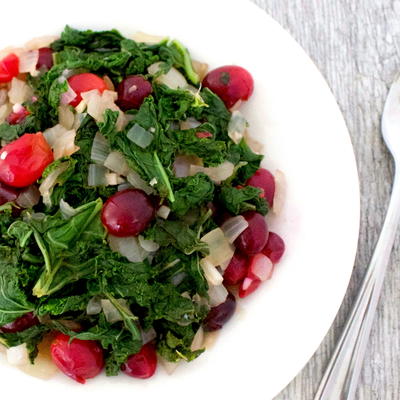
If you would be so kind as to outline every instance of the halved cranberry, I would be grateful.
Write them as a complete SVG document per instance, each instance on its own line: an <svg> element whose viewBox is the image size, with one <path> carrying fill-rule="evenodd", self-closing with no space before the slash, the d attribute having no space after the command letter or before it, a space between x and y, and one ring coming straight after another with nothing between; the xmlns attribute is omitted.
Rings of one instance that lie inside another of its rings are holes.
<svg viewBox="0 0 400 400"><path fill-rule="evenodd" d="M141 105L146 97L152 93L152 86L149 81L148 81L139 75L134 75L126 78L119 84L117 89L118 95L117 104L121 109L125 111L131 109L138 109Z"/></svg>
<svg viewBox="0 0 400 400"><path fill-rule="evenodd" d="M16 319L16 320L1 327L0 328L0 332L5 333L14 333L23 331L31 327L39 324L39 320L38 319L34 314L33 312L30 312L26 314Z"/></svg>
<svg viewBox="0 0 400 400"><path fill-rule="evenodd" d="M236 300L233 294L229 293L225 302L215 307L211 308L207 316L203 322L203 327L205 331L213 331L221 329L225 324L231 318L235 311L236 307Z"/></svg>
<svg viewBox="0 0 400 400"><path fill-rule="evenodd" d="M15 111L13 111L7 116L6 121L11 125L15 125L20 123L24 121L25 119L30 113L25 107L21 106Z"/></svg>
<svg viewBox="0 0 400 400"><path fill-rule="evenodd" d="M19 191L15 188L9 186L1 182L0 183L0 205L2 205L8 202L14 202L17 198L19 194Z"/></svg>
<svg viewBox="0 0 400 400"><path fill-rule="evenodd" d="M285 244L282 238L277 234L273 232L269 232L268 240L266 244L266 245L262 251L265 255L269 257L272 262L275 263L279 262L285 251Z"/></svg>
<svg viewBox="0 0 400 400"><path fill-rule="evenodd" d="M256 187L262 190L263 194L268 203L271 208L273 205L273 201L275 193L275 179L272 173L264 168L261 168L256 171L254 175L247 180L246 184L250 186Z"/></svg>
<svg viewBox="0 0 400 400"><path fill-rule="evenodd" d="M154 375L157 367L157 358L155 346L151 343L146 343L141 349L138 353L130 356L126 362L122 365L121 370L126 374L132 377L138 378L145 379L149 378Z"/></svg>
<svg viewBox="0 0 400 400"><path fill-rule="evenodd" d="M39 51L39 55L36 67L36 69L41 69L43 68L48 70L52 68L53 64L53 51L51 48L47 47L42 47L44 48L39 48L38 53Z"/></svg>
<svg viewBox="0 0 400 400"><path fill-rule="evenodd" d="M230 262L223 275L224 279L224 283L227 285L235 285L242 281L246 277L248 270L248 264L249 262L247 257L237 250L236 250Z"/></svg>

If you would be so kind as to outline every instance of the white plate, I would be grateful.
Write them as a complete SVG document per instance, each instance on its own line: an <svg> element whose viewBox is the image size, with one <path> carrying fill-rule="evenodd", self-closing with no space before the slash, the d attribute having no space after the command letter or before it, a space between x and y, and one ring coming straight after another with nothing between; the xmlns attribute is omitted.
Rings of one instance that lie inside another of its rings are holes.
<svg viewBox="0 0 400 400"><path fill-rule="evenodd" d="M46 382L29 377L0 362L1 393L11 391L20 398L63 399L79 399L89 396L97 400L127 397L170 400L216 398L223 396L233 399L271 399L298 373L315 351L332 323L345 293L352 269L357 243L359 219L359 189L355 162L346 126L329 88L311 61L289 35L261 10L247 1L210 0L194 1L163 0L130 1L114 0L107 2L72 1L64 2L47 1L18 3L19 12L16 20L15 2L2 3L1 46L19 44L33 37L60 31L65 23L84 28L117 28L126 34L139 30L156 34L165 34L182 40L197 59L206 61L213 67L228 64L236 64L246 67L253 75L255 82L255 95L243 109L251 125L251 134L265 144L267 168L284 170L287 182L287 195L284 210L273 222L273 227L286 239L287 251L272 280L240 304L240 311L223 331L214 347L193 363L179 368L172 377L160 371L152 380L144 381L131 379L124 376L108 379L102 376L81 386L61 376Z"/></svg>

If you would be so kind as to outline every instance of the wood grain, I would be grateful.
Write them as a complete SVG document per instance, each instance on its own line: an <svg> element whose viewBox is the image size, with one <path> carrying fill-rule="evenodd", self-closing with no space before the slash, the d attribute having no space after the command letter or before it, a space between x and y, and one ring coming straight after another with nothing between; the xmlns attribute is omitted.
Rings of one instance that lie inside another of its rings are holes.
<svg viewBox="0 0 400 400"><path fill-rule="evenodd" d="M388 202L393 174L392 160L381 139L380 132L380 118L389 86L400 70L400 0L252 0L284 26L306 51L317 65L327 80L342 110L350 132L357 160L361 185L361 227L358 254L352 279L343 305L329 333L314 356L303 370L275 400L312 400L321 377L341 331L371 255L382 225ZM400 262L399 236L397 237L372 334L356 398L360 400L400 400L400 272L398 266Z"/></svg>

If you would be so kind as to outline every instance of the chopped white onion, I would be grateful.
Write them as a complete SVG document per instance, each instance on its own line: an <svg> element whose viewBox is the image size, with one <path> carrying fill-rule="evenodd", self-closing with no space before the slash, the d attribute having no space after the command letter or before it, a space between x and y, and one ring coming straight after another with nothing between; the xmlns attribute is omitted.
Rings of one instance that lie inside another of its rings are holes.
<svg viewBox="0 0 400 400"><path fill-rule="evenodd" d="M225 302L226 299L228 295L228 292L224 285L221 285L217 286L210 286L208 292L209 298L209 302L211 307L215 307Z"/></svg>
<svg viewBox="0 0 400 400"><path fill-rule="evenodd" d="M123 320L121 313L118 310L111 302L110 300L106 299L101 299L101 306L106 319L110 324ZM116 300L123 308L128 308L127 300L123 299L118 299Z"/></svg>
<svg viewBox="0 0 400 400"><path fill-rule="evenodd" d="M205 277L209 285L213 286L217 286L222 284L223 280L223 276L220 274L215 265L212 264L207 258L203 258L200 262L200 266L202 267L204 274Z"/></svg>
<svg viewBox="0 0 400 400"><path fill-rule="evenodd" d="M171 284L175 286L177 286L181 283L182 283L185 278L187 277L187 273L183 271L180 272L176 274L171 277ZM190 300L190 296L189 294L189 298Z"/></svg>
<svg viewBox="0 0 400 400"><path fill-rule="evenodd" d="M12 109L12 107L10 103L7 103L0 106L0 123L3 123L6 119L7 117L10 113Z"/></svg>
<svg viewBox="0 0 400 400"><path fill-rule="evenodd" d="M34 38L29 41L24 45L25 49L30 50L38 49L44 47L49 47L51 43L58 39L58 36L50 35L46 35L48 36L43 36L35 38Z"/></svg>
<svg viewBox="0 0 400 400"><path fill-rule="evenodd" d="M16 346L8 348L6 351L7 360L10 365L17 366L21 366L29 363L29 357L27 347L25 343L22 344L17 346Z"/></svg>
<svg viewBox="0 0 400 400"><path fill-rule="evenodd" d="M163 205L158 209L157 214L157 216L161 217L159 218L167 219L171 211L171 209L167 206Z"/></svg>
<svg viewBox="0 0 400 400"><path fill-rule="evenodd" d="M75 144L76 131L73 129L69 130L60 124L58 124L53 127L45 130L43 134L46 140L53 151L55 160L74 154L74 153L80 149Z"/></svg>
<svg viewBox="0 0 400 400"><path fill-rule="evenodd" d="M130 170L128 165L124 157L120 152L114 151L109 154L104 162L104 166L110 170L120 175L127 176Z"/></svg>
<svg viewBox="0 0 400 400"><path fill-rule="evenodd" d="M282 211L286 197L286 180L285 176L283 172L279 170L276 170L274 174L275 180L275 191L272 210L274 214L279 215Z"/></svg>
<svg viewBox="0 0 400 400"><path fill-rule="evenodd" d="M13 104L17 104L17 103L21 104L28 100L33 96L33 92L30 86L25 82L14 77L11 82L11 87L8 93L9 101Z"/></svg>
<svg viewBox="0 0 400 400"><path fill-rule="evenodd" d="M91 160L95 162L100 164L104 164L111 150L110 146L106 138L99 132L97 132L95 136L92 144L91 153Z"/></svg>
<svg viewBox="0 0 400 400"><path fill-rule="evenodd" d="M142 179L136 171L131 170L128 174L127 177L128 182L135 188L143 190L146 194L150 194L154 193L154 189L145 181Z"/></svg>
<svg viewBox="0 0 400 400"><path fill-rule="evenodd" d="M125 237L117 237L112 235L108 235L108 240L110 247L113 251L118 252L132 262L141 262L145 260L148 256L148 252L143 249L139 244L137 238L133 236Z"/></svg>
<svg viewBox="0 0 400 400"><path fill-rule="evenodd" d="M70 107L71 106L62 105L58 107L59 120L59 124L61 125L68 130L70 130L74 128L75 118L75 116L73 112Z"/></svg>
<svg viewBox="0 0 400 400"><path fill-rule="evenodd" d="M264 152L264 145L256 140L251 136L249 135L247 130L246 129L244 136L245 141L246 143L254 153L259 154L263 154Z"/></svg>
<svg viewBox="0 0 400 400"><path fill-rule="evenodd" d="M190 165L189 175L194 175L201 172L209 176L214 182L218 183L227 179L233 174L234 170L234 164L226 160L225 162L216 167L205 167L194 165Z"/></svg>
<svg viewBox="0 0 400 400"><path fill-rule="evenodd" d="M206 258L209 262L215 266L218 266L223 263L232 258L234 251L233 246L229 243L224 234L221 228L217 228L204 235L200 240L208 244L210 253Z"/></svg>
<svg viewBox="0 0 400 400"><path fill-rule="evenodd" d="M128 182L124 182L119 185L118 186L117 190L119 191L123 191L124 190L133 188L133 186Z"/></svg>
<svg viewBox="0 0 400 400"><path fill-rule="evenodd" d="M144 43L149 45L156 44L162 41L168 37L166 37L148 34L144 32L138 31L132 36L133 40L139 43Z"/></svg>
<svg viewBox="0 0 400 400"><path fill-rule="evenodd" d="M77 214L77 210L75 209L66 202L62 198L59 205L61 213L64 219L68 219L76 215Z"/></svg>
<svg viewBox="0 0 400 400"><path fill-rule="evenodd" d="M89 301L87 305L86 311L87 315L95 315L99 314L102 310L101 298L98 296L93 296Z"/></svg>
<svg viewBox="0 0 400 400"><path fill-rule="evenodd" d="M242 139L244 135L248 125L247 121L241 113L240 111L236 110L232 112L232 115L228 125L228 135L232 140L234 143L238 144Z"/></svg>
<svg viewBox="0 0 400 400"><path fill-rule="evenodd" d="M77 96L76 92L71 88L69 84L68 83L68 87L67 91L62 93L60 101L61 105L67 105L71 103ZM65 82L65 77L62 77L64 80Z"/></svg>
<svg viewBox="0 0 400 400"><path fill-rule="evenodd" d="M76 113L81 114L85 112L87 107L87 104L85 100L82 100L75 108ZM87 114L86 112L85 114Z"/></svg>
<svg viewBox="0 0 400 400"><path fill-rule="evenodd" d="M201 159L196 156L182 155L178 155L175 159L175 160L173 164L173 169L175 176L179 178L181 177L185 177L189 176L191 166L193 165L202 167L203 164Z"/></svg>
<svg viewBox="0 0 400 400"><path fill-rule="evenodd" d="M115 186L121 183L122 181L119 176L118 174L111 172L107 172L105 175L106 185Z"/></svg>
<svg viewBox="0 0 400 400"><path fill-rule="evenodd" d="M245 218L243 216L239 215L228 219L222 224L221 228L223 231L229 243L233 244L234 242L240 235L248 226L249 225Z"/></svg>
<svg viewBox="0 0 400 400"><path fill-rule="evenodd" d="M7 89L0 89L0 105L3 105L7 103L8 97L8 93Z"/></svg>
<svg viewBox="0 0 400 400"><path fill-rule="evenodd" d="M141 234L140 236L139 234L138 239L140 245L145 251L150 252L154 252L158 250L160 246L159 245L159 244L151 240L146 240Z"/></svg>
<svg viewBox="0 0 400 400"><path fill-rule="evenodd" d="M100 165L94 164L90 164L88 170L88 186L92 187L103 186L107 186L107 178L106 180L107 169L104 167Z"/></svg>
<svg viewBox="0 0 400 400"><path fill-rule="evenodd" d="M181 131L182 130L186 130L196 128L201 125L201 122L192 117L190 117L185 120L186 121L182 121L179 123Z"/></svg>
<svg viewBox="0 0 400 400"><path fill-rule="evenodd" d="M39 51L37 50L31 50L29 51L23 52L19 57L19 72L22 73L29 73L33 76L36 76L38 73L37 69L36 71L36 67L39 57Z"/></svg>
<svg viewBox="0 0 400 400"><path fill-rule="evenodd" d="M78 130L80 127L82 122L87 115L87 113L80 113L76 111L74 119L73 127L72 128L76 130Z"/></svg>
<svg viewBox="0 0 400 400"><path fill-rule="evenodd" d="M190 349L191 351L195 351L200 350L204 348L204 342L205 336L204 331L202 327L200 327L196 333L192 341Z"/></svg>
<svg viewBox="0 0 400 400"><path fill-rule="evenodd" d="M141 331L142 341L143 345L148 343L154 340L157 336L157 334L153 327L149 329L150 330L145 331L141 329Z"/></svg>
<svg viewBox="0 0 400 400"><path fill-rule="evenodd" d="M208 72L209 67L208 64L196 60L192 60L192 65L194 70L197 74L199 76L200 82L202 81L207 74Z"/></svg>
<svg viewBox="0 0 400 400"><path fill-rule="evenodd" d="M62 163L53 171L46 177L39 187L39 191L42 196L44 204L49 207L51 206L51 194L53 189L57 182L58 178L62 173L66 171L69 165L68 161L64 163Z"/></svg>
<svg viewBox="0 0 400 400"><path fill-rule="evenodd" d="M185 78L182 73L177 70L176 68L172 67L167 73L159 76L156 79L157 82L165 85L174 90L178 89L182 89L186 88L188 84ZM148 69L149 74L153 75L157 74L160 70L162 62L158 62L149 66Z"/></svg>
<svg viewBox="0 0 400 400"><path fill-rule="evenodd" d="M181 363L180 361L176 362L170 362L160 356L158 356L158 360L161 365L164 369L168 375L171 375Z"/></svg>
<svg viewBox="0 0 400 400"><path fill-rule="evenodd" d="M137 145L142 148L146 148L150 145L154 138L154 135L143 128L139 125L138 124L134 124L127 132L127 136L131 141Z"/></svg>
<svg viewBox="0 0 400 400"><path fill-rule="evenodd" d="M40 199L40 194L39 190L36 185L32 185L23 189L19 194L17 199L16 200L16 204L23 208L31 208L39 203Z"/></svg>

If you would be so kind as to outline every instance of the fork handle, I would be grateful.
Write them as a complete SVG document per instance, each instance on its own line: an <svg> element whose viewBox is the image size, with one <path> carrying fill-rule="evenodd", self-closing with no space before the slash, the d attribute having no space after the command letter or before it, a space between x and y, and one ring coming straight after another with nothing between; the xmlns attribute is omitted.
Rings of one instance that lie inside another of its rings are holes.
<svg viewBox="0 0 400 400"><path fill-rule="evenodd" d="M400 181L396 172L393 186L391 198L384 224L375 249L359 292L341 336L322 379L314 400L350 400L354 399L366 349L386 271L400 218Z"/></svg>

